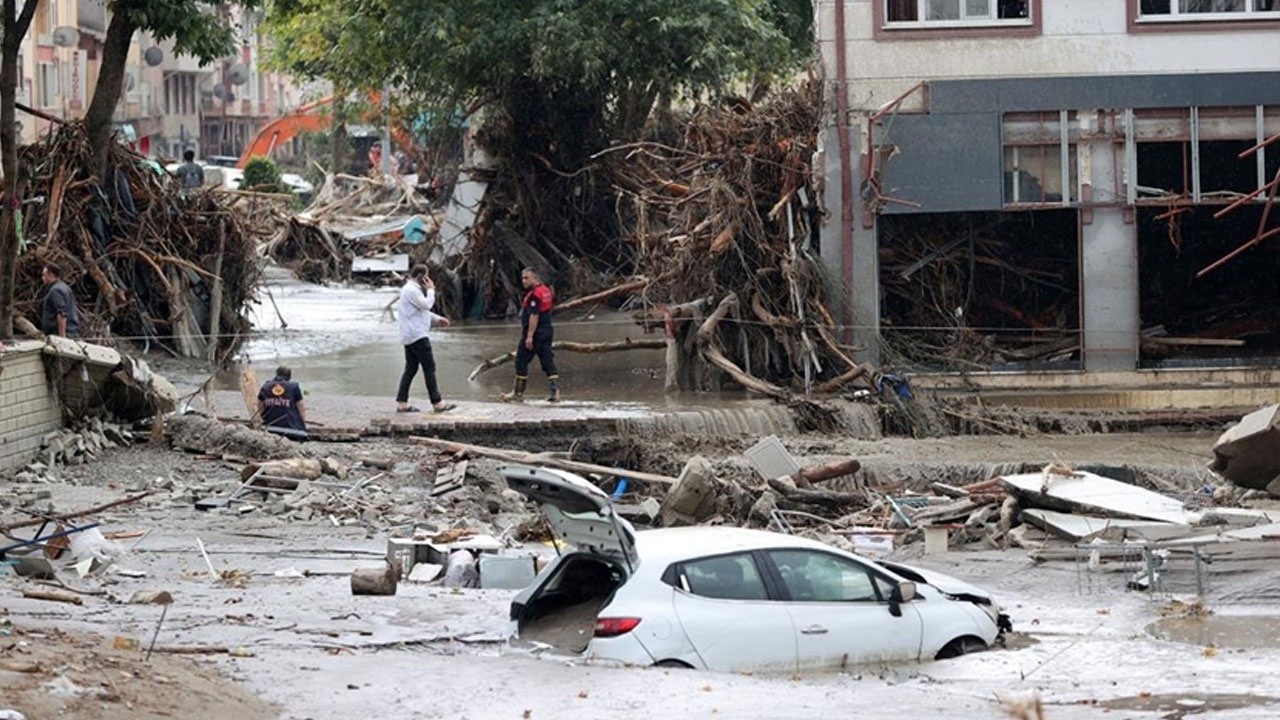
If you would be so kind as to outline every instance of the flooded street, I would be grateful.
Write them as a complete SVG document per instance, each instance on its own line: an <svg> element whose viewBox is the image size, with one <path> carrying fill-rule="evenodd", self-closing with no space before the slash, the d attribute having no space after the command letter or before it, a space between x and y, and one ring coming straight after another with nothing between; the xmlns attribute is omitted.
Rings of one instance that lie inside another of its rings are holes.
<svg viewBox="0 0 1280 720"><path fill-rule="evenodd" d="M308 393L394 396L403 365L403 348L399 345L397 323L387 308L398 296L398 288L357 286L317 286L298 282L279 268L269 268L259 302L251 314L255 333L242 349L260 379L270 378L277 364L289 364ZM558 352L556 358L566 401L632 403L653 407L682 407L730 402L746 397L738 394L667 397L663 392L664 352L658 349L598 354ZM515 366L508 364L491 370L468 382L468 375L484 360L514 350L520 327L514 322L457 323L447 328L434 328L431 337L442 394L449 398L465 400L495 400L510 387ZM599 342L645 337L628 314L606 311L583 317L575 313L556 317L556 340ZM545 378L535 360L530 370L529 397L541 398L546 388ZM235 374L224 373L219 379L219 389L237 389ZM426 395L420 373L410 394L414 400Z"/></svg>

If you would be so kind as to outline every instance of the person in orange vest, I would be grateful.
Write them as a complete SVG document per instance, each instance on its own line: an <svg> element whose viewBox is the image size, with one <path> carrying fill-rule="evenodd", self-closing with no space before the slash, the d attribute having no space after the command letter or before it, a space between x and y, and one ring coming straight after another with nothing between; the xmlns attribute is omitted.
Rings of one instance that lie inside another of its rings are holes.
<svg viewBox="0 0 1280 720"><path fill-rule="evenodd" d="M542 282L538 274L530 268L524 268L521 277L523 287L528 291L522 302L520 311L521 339L516 351L515 366L516 374L512 392L503 394L502 399L507 402L522 402L527 384L529 364L535 355L539 360L543 371L547 376L550 390L548 402L560 402L560 381L554 362L552 312L555 293Z"/></svg>

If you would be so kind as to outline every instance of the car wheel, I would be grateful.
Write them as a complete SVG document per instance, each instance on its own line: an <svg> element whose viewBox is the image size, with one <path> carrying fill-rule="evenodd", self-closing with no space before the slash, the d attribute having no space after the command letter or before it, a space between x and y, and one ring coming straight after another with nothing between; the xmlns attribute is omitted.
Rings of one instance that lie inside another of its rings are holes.
<svg viewBox="0 0 1280 720"><path fill-rule="evenodd" d="M935 659L940 660L952 658L967 654L984 651L988 649L985 643L976 637L968 636L953 639L936 654Z"/></svg>
<svg viewBox="0 0 1280 720"><path fill-rule="evenodd" d="M657 662L653 665L654 667L663 668L692 669L692 666L680 660L668 659Z"/></svg>

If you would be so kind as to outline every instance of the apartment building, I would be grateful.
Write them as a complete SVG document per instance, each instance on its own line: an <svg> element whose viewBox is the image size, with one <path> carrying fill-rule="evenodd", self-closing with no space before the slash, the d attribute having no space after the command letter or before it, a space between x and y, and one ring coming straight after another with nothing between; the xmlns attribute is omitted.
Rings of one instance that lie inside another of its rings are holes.
<svg viewBox="0 0 1280 720"><path fill-rule="evenodd" d="M124 139L145 155L169 159L181 157L184 150L193 150L198 156L237 155L255 131L271 119L300 105L300 93L289 78L261 67L257 14L227 3L220 8L240 30L240 43L233 55L203 66L196 58L176 55L171 41L160 42L145 33L137 33L126 64L125 87L113 118ZM96 82L109 15L102 0L41 0L20 56L19 101L55 118L76 119L84 116ZM30 143L48 129L51 121L20 113L20 139Z"/></svg>
<svg viewBox="0 0 1280 720"><path fill-rule="evenodd" d="M1280 0L818 0L815 21L829 106L822 131L824 196L829 215L820 237L823 262L848 284L846 320L864 356L921 370L1151 372L1182 368L1252 368L1280 366L1280 236L1280 208L1268 212L1280 172L1280 128Z"/></svg>

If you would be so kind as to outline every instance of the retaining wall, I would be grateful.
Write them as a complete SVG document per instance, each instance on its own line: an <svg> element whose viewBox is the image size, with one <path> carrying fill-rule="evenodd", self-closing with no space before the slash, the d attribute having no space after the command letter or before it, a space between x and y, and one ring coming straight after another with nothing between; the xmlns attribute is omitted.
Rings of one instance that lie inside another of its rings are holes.
<svg viewBox="0 0 1280 720"><path fill-rule="evenodd" d="M44 434L61 426L61 414L53 392L47 380L42 355L44 343L36 341L22 341L14 344L7 344L0 351L0 471L21 466L32 460L39 448Z"/></svg>

